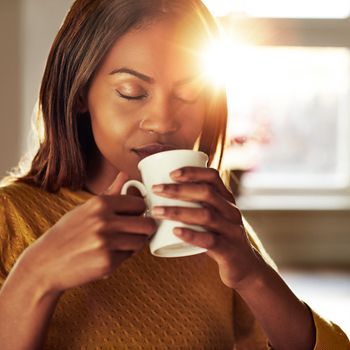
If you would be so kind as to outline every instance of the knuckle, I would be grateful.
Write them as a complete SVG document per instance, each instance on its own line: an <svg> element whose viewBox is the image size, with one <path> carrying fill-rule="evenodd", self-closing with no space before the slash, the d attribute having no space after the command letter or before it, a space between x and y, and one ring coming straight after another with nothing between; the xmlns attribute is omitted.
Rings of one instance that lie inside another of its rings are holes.
<svg viewBox="0 0 350 350"><path fill-rule="evenodd" d="M157 225L154 219L150 218L145 218L145 225L146 233L151 234L155 233L157 229Z"/></svg>
<svg viewBox="0 0 350 350"><path fill-rule="evenodd" d="M93 236L91 245L94 250L99 251L105 251L108 246L108 241L107 243L106 235L103 235L101 232L95 231Z"/></svg>
<svg viewBox="0 0 350 350"><path fill-rule="evenodd" d="M108 205L105 196L99 196L95 199L94 203L94 207L97 212L104 212L108 207Z"/></svg>
<svg viewBox="0 0 350 350"><path fill-rule="evenodd" d="M209 224L213 222L214 220L214 215L212 211L206 208L202 210L202 218L205 224Z"/></svg>
<svg viewBox="0 0 350 350"><path fill-rule="evenodd" d="M109 245L109 241L104 236L100 235L96 238L96 248L99 250L106 251Z"/></svg>
<svg viewBox="0 0 350 350"><path fill-rule="evenodd" d="M106 251L108 247L108 245L107 241L100 238L96 242L96 248L97 250Z"/></svg>
<svg viewBox="0 0 350 350"><path fill-rule="evenodd" d="M129 196L128 199L132 202L133 202L136 208L140 211L145 211L147 208L144 198L140 198L135 196Z"/></svg>
<svg viewBox="0 0 350 350"><path fill-rule="evenodd" d="M145 212L147 210L147 206L144 199L140 199L139 206L140 212Z"/></svg>
<svg viewBox="0 0 350 350"><path fill-rule="evenodd" d="M143 236L140 236L137 243L138 243L136 249L139 250L137 249L142 249L149 240L149 237L145 235L141 235Z"/></svg>
<svg viewBox="0 0 350 350"><path fill-rule="evenodd" d="M178 217L181 213L181 211L179 207L175 207L173 208L172 208L170 213L173 217L174 216Z"/></svg>
<svg viewBox="0 0 350 350"><path fill-rule="evenodd" d="M100 261L100 267L102 271L104 274L108 274L110 271L112 267L112 260L110 255L108 252L104 252L101 256Z"/></svg>
<svg viewBox="0 0 350 350"><path fill-rule="evenodd" d="M218 180L220 179L220 175L217 169L210 168L211 176L213 180Z"/></svg>
<svg viewBox="0 0 350 350"><path fill-rule="evenodd" d="M165 186L166 191L168 188L171 192L175 193L178 193L180 191L180 187L181 186L174 184L170 186Z"/></svg>
<svg viewBox="0 0 350 350"><path fill-rule="evenodd" d="M119 249L124 252L128 251L132 251L140 249L144 246L148 238L147 236L138 234L138 235L129 236L125 236L121 238L120 239L118 243L119 243Z"/></svg>
<svg viewBox="0 0 350 350"><path fill-rule="evenodd" d="M241 220L242 216L242 213L239 208L235 205L232 205L233 210L232 211L233 215L238 219L239 217Z"/></svg>
<svg viewBox="0 0 350 350"><path fill-rule="evenodd" d="M201 186L203 186L202 189L203 194L205 198L205 199L209 199L212 195L212 189L210 185L205 185L207 184L203 185Z"/></svg>
<svg viewBox="0 0 350 350"><path fill-rule="evenodd" d="M216 248L214 247L216 247L218 243L218 239L216 235L210 235L210 238L208 240L208 244L207 242L206 248L211 250Z"/></svg>
<svg viewBox="0 0 350 350"><path fill-rule="evenodd" d="M94 230L97 234L99 236L107 231L108 227L108 225L106 221L102 219L98 220L97 220L94 225Z"/></svg>

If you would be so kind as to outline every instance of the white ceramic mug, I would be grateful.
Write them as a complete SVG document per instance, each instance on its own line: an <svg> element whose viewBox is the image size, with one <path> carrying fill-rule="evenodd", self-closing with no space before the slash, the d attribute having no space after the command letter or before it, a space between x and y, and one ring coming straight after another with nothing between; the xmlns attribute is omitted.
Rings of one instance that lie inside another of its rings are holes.
<svg viewBox="0 0 350 350"><path fill-rule="evenodd" d="M166 198L156 195L152 190L152 186L157 184L176 183L170 177L170 173L175 170L186 166L207 167L208 157L205 153L191 150L172 150L154 154L143 159L139 162L138 167L140 171L143 183L136 180L131 180L124 184L121 194L125 195L129 187L133 186L137 188L145 198L146 204L149 210L155 206L180 206L196 208L201 207L198 203L194 203ZM193 255L205 252L208 250L191 245L183 241L173 234L173 227L188 227L197 231L205 231L202 227L195 225L187 225L178 221L168 220L157 220L158 227L157 231L150 241L150 250L153 255L159 257L180 257Z"/></svg>

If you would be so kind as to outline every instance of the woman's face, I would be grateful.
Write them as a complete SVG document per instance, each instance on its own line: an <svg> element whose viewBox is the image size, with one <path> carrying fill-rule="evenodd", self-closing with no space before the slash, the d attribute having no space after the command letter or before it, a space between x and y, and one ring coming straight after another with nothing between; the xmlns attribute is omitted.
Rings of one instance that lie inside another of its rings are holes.
<svg viewBox="0 0 350 350"><path fill-rule="evenodd" d="M90 114L94 138L98 149L95 161L99 169L99 176L112 178L120 171L128 173L131 178L140 179L137 163L145 156L169 149L192 149L201 132L204 120L206 100L203 85L198 77L201 73L194 47L196 45L190 35L179 34L178 27L170 21L160 21L139 30L132 30L117 41L107 55L98 70L88 91L87 106Z"/></svg>

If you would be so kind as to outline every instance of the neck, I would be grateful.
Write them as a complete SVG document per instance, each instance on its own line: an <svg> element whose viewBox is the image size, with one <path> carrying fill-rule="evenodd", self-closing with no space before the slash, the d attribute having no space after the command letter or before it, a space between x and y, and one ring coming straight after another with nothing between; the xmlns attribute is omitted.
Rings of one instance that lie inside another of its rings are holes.
<svg viewBox="0 0 350 350"><path fill-rule="evenodd" d="M92 155L88 163L87 170L87 179L85 185L85 189L89 192L96 195L100 194L107 190L113 182L118 174L118 170L113 166L101 155L99 151L95 151Z"/></svg>

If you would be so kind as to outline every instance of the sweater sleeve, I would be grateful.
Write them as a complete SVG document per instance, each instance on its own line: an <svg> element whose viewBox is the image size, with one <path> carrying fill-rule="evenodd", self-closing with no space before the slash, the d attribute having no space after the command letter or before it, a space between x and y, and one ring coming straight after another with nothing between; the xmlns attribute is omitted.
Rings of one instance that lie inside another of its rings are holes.
<svg viewBox="0 0 350 350"><path fill-rule="evenodd" d="M316 330L316 342L313 350L350 350L350 343L347 335L343 332L339 326L323 318L319 315L306 304L312 314ZM266 348L269 350L274 350L269 343Z"/></svg>
<svg viewBox="0 0 350 350"><path fill-rule="evenodd" d="M349 340L346 335L339 326L325 319L318 315L315 311L310 308L314 321L316 329L316 342L314 350L350 350L350 344Z"/></svg>
<svg viewBox="0 0 350 350"><path fill-rule="evenodd" d="M0 288L1 288L7 276L8 272L6 268L7 262L7 256L9 241L10 241L9 234L8 223L6 219L6 218L5 200L0 191Z"/></svg>
<svg viewBox="0 0 350 350"><path fill-rule="evenodd" d="M31 238L28 234L28 228L25 222L19 213L11 194L7 193L7 191L0 187L0 288L1 288L5 280L21 254L28 246L31 242Z"/></svg>

